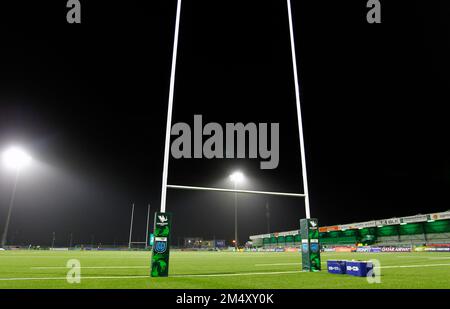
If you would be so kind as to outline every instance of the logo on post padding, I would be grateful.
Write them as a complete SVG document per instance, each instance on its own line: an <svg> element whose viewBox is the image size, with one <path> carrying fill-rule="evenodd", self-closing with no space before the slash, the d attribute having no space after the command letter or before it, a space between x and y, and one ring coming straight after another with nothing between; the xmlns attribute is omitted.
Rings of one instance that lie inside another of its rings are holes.
<svg viewBox="0 0 450 309"><path fill-rule="evenodd" d="M163 223L168 221L168 218L167 217L163 215L159 215L158 217L160 222L164 222Z"/></svg>
<svg viewBox="0 0 450 309"><path fill-rule="evenodd" d="M158 253L162 253L166 252L167 248L167 238L165 237L156 237L155 240L155 252Z"/></svg>

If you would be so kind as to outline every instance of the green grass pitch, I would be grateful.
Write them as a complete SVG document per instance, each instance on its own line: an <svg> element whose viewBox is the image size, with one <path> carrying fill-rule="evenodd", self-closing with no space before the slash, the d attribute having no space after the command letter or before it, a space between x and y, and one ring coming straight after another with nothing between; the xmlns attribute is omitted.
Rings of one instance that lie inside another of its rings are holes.
<svg viewBox="0 0 450 309"><path fill-rule="evenodd" d="M60 289L89 288L112 288L163 289L167 288L180 289L226 289L237 288L248 289L259 288L263 289L332 288L365 288L369 289L390 288L450 288L450 253L381 253L377 254L351 253L322 253L323 270L318 273L300 272L301 257L299 253L251 252L171 252L170 278L149 278L150 252L128 251L0 251L0 289L15 288L56 288ZM326 268L326 259L350 259L361 260L378 259L381 264L381 283L369 284L365 278L328 274ZM68 270L65 265L69 259L78 259L81 264L81 283L68 284L66 277Z"/></svg>

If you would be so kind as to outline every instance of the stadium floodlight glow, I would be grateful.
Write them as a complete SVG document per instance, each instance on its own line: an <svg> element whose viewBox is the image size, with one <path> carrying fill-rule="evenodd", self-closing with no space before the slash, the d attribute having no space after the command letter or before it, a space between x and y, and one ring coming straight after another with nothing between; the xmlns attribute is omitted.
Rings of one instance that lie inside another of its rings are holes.
<svg viewBox="0 0 450 309"><path fill-rule="evenodd" d="M9 225L12 211L14 204L19 176L22 169L29 165L31 161L31 157L24 150L19 147L13 146L4 151L2 156L2 160L7 169L11 169L15 171L15 179L7 214L1 241L0 246L2 248L4 248L6 244Z"/></svg>
<svg viewBox="0 0 450 309"><path fill-rule="evenodd" d="M18 171L29 165L31 161L31 157L22 149L18 147L12 147L10 148L9 148L3 153L2 158L4 164L7 168L12 169Z"/></svg>
<svg viewBox="0 0 450 309"><path fill-rule="evenodd" d="M244 177L243 173L239 172L241 171L237 171L233 173L230 176L230 180L234 182L235 183L240 183L244 181Z"/></svg>

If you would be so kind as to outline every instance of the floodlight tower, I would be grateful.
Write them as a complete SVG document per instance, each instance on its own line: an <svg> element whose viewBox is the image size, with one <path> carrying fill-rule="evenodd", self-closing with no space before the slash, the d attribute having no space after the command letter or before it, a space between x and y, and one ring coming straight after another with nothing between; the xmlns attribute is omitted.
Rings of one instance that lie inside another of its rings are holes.
<svg viewBox="0 0 450 309"><path fill-rule="evenodd" d="M29 165L31 161L31 157L22 149L14 146L9 148L5 150L2 156L2 160L6 168L14 171L15 175L14 179L14 183L11 197L8 210L7 217L3 233L0 247L4 248L7 241L7 236L11 215L14 204L17 186L19 178L20 173L25 167Z"/></svg>
<svg viewBox="0 0 450 309"><path fill-rule="evenodd" d="M234 242L236 250L237 250L239 245L238 244L238 215L237 210L238 206L237 199L237 192L234 192L234 196L235 216L235 235ZM238 189L237 188L237 184L243 182L244 180L244 176L240 171L236 171L229 176L234 185L234 190Z"/></svg>

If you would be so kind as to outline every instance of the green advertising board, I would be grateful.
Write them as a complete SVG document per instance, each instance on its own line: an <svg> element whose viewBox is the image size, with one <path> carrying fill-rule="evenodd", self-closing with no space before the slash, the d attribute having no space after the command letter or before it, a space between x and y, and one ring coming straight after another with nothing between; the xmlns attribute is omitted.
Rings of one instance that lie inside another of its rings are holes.
<svg viewBox="0 0 450 309"><path fill-rule="evenodd" d="M300 236L301 234L302 269L304 271L309 271L313 272L320 271L321 269L320 253L319 238L318 219L300 219Z"/></svg>
<svg viewBox="0 0 450 309"><path fill-rule="evenodd" d="M154 241L152 249L151 268L151 277L167 277L169 269L169 259L171 220L171 213L164 213L158 212L155 214L154 225Z"/></svg>

